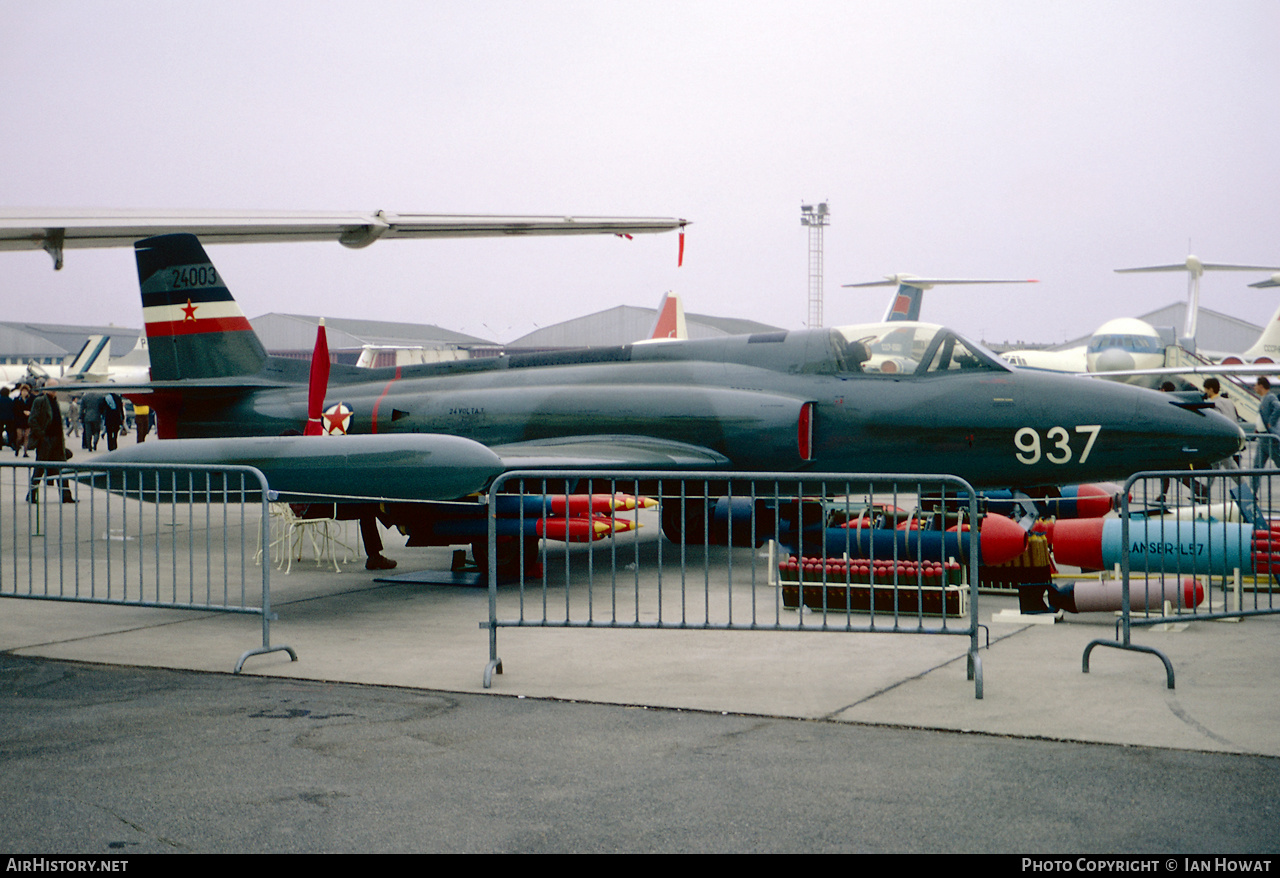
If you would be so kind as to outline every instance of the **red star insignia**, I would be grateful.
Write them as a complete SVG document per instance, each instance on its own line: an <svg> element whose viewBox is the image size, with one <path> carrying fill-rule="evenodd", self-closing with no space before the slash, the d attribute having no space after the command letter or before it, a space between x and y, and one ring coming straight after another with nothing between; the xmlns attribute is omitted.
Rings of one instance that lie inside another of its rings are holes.
<svg viewBox="0 0 1280 878"><path fill-rule="evenodd" d="M186 314L184 320L195 320L195 312L198 306L194 306L189 297L187 304L180 309Z"/></svg>
<svg viewBox="0 0 1280 878"><path fill-rule="evenodd" d="M341 409L336 409L324 413L323 418L327 425L327 431L331 433L340 433L345 432L345 427L344 422L349 416L351 412Z"/></svg>

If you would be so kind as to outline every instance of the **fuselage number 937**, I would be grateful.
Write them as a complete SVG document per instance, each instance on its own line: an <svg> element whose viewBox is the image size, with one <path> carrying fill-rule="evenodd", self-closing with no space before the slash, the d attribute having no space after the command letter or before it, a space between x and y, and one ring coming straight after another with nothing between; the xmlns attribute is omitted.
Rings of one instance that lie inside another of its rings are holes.
<svg viewBox="0 0 1280 878"><path fill-rule="evenodd" d="M1039 432L1035 428L1025 427L1018 429L1014 435L1014 443L1017 448L1016 456L1021 463L1029 465L1038 463L1042 456L1049 462L1055 464L1067 464L1073 460L1072 435L1065 426L1054 426L1044 432L1043 442ZM1101 429L1100 424L1074 426L1073 432L1086 437L1080 450L1077 462L1083 465L1087 460ZM1076 444L1078 449L1081 440L1077 435Z"/></svg>

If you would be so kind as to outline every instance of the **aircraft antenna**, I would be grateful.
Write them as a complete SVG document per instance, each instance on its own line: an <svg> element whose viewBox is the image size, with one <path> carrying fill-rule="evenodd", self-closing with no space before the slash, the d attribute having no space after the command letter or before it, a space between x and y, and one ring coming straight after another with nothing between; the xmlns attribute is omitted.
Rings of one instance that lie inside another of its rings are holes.
<svg viewBox="0 0 1280 878"><path fill-rule="evenodd" d="M823 325L823 230L830 220L828 204L823 202L816 205L801 204L801 224L809 228L808 275L808 316L807 327L820 329Z"/></svg>

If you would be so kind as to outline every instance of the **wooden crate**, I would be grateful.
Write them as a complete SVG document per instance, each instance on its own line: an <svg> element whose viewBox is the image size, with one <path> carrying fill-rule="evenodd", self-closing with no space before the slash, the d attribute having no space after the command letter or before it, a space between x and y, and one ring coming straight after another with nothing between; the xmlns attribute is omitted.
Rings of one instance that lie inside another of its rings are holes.
<svg viewBox="0 0 1280 878"><path fill-rule="evenodd" d="M899 615L917 615L963 617L968 615L968 586L918 586L904 583L896 587L890 584L877 584L873 590L869 584L861 583L828 582L824 585L820 582L804 581L802 590L800 580L780 578L779 582L782 593L784 608L797 609L802 601L808 609L841 612L869 613L874 593L875 612L891 614L896 610Z"/></svg>

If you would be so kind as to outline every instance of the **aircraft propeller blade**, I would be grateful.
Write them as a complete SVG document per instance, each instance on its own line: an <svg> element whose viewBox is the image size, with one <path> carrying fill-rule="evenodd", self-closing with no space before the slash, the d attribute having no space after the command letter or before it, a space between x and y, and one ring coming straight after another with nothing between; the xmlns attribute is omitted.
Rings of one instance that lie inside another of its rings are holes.
<svg viewBox="0 0 1280 878"><path fill-rule="evenodd" d="M310 368L308 394L308 417L303 435L322 435L322 412L330 371L330 363L324 319L320 317Z"/></svg>

